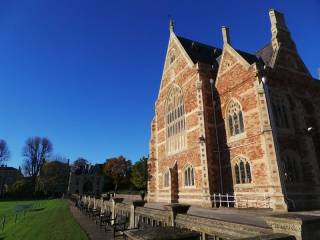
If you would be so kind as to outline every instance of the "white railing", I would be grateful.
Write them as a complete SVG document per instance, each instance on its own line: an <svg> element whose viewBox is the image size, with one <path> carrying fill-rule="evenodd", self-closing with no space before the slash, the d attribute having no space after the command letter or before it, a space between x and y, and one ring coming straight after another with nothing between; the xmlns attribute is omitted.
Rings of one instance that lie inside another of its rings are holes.
<svg viewBox="0 0 320 240"><path fill-rule="evenodd" d="M270 208L270 197L265 194L262 195L252 194L246 196L242 195L239 196L226 193L226 194L217 193L216 195L216 193L212 195L213 206L216 207L224 207L231 208L229 207L243 208L247 208L251 207L258 208Z"/></svg>
<svg viewBox="0 0 320 240"><path fill-rule="evenodd" d="M223 194L219 193L217 194L213 194L212 198L214 206L215 207L234 207L236 204L235 196L232 195L227 193L228 194Z"/></svg>

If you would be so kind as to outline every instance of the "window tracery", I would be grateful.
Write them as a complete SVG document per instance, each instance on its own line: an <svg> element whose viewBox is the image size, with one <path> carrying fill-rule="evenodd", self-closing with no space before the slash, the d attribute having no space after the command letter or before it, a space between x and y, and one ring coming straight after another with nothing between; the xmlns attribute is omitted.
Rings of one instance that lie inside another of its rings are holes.
<svg viewBox="0 0 320 240"><path fill-rule="evenodd" d="M227 120L228 118L229 134L230 136L234 136L244 132L244 125L242 109L241 105L237 102L232 100L229 104L228 106L228 110L227 115L228 115Z"/></svg>
<svg viewBox="0 0 320 240"><path fill-rule="evenodd" d="M251 167L249 162L247 159L243 157L239 157L234 165L235 181L236 184L252 183Z"/></svg>
<svg viewBox="0 0 320 240"><path fill-rule="evenodd" d="M185 148L186 141L185 136L185 118L184 101L182 91L178 86L174 85L169 94L166 105L166 122L167 150L168 154L177 152Z"/></svg>

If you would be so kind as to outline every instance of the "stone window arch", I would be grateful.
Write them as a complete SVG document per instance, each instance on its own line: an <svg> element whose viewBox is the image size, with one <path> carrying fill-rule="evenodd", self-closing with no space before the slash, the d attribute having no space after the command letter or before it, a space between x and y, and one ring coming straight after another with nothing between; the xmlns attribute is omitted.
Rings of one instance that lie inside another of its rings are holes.
<svg viewBox="0 0 320 240"><path fill-rule="evenodd" d="M193 169L192 165L187 165L184 170L184 185L187 187L195 186L195 176L194 167Z"/></svg>
<svg viewBox="0 0 320 240"><path fill-rule="evenodd" d="M185 117L184 100L182 91L180 87L174 84L169 93L166 103L165 117L166 127L166 140L167 153L170 154L178 152L186 148L185 125Z"/></svg>
<svg viewBox="0 0 320 240"><path fill-rule="evenodd" d="M163 184L165 188L169 187L170 185L170 171L168 168L164 173L164 178L163 179L164 183Z"/></svg>
<svg viewBox="0 0 320 240"><path fill-rule="evenodd" d="M299 170L300 163L299 162L300 158L297 153L293 152L295 151L287 150L281 156L282 166L282 170L284 174L285 182L288 183L293 183L300 182L301 178Z"/></svg>
<svg viewBox="0 0 320 240"><path fill-rule="evenodd" d="M234 180L235 184L244 184L251 183L252 181L252 172L251 165L248 159L244 157L238 157L234 162L233 168L234 176Z"/></svg>
<svg viewBox="0 0 320 240"><path fill-rule="evenodd" d="M228 105L227 110L227 123L229 135L230 137L235 136L244 132L244 126L243 113L241 104L237 101L235 100L231 100Z"/></svg>

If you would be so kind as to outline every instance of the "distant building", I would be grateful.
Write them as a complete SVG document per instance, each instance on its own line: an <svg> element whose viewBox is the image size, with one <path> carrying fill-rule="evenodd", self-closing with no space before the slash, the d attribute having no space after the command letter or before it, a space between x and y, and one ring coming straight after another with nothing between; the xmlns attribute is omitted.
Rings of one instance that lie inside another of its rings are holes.
<svg viewBox="0 0 320 240"><path fill-rule="evenodd" d="M68 193L71 194L77 193L78 194L101 194L103 189L104 183L104 177L102 173L102 168L103 164L89 165L89 164L84 166L76 168L75 167L71 168L69 179L68 189Z"/></svg>
<svg viewBox="0 0 320 240"><path fill-rule="evenodd" d="M271 24L271 40L267 45L255 53L249 53L236 49L231 43L228 28L222 27L223 44L221 49L176 35L171 21L169 42L158 96L155 105L155 114L151 124L150 154L149 163L148 202L175 202L209 206L214 204L217 194L227 194L235 197L237 207L248 207L263 208L268 206L276 210L320 208L320 82L312 77L300 56L294 41L286 24L283 14L271 9L269 13ZM247 38L259 37L253 31Z"/></svg>
<svg viewBox="0 0 320 240"><path fill-rule="evenodd" d="M14 183L18 180L22 178L23 178L23 176L21 172L21 168L17 169L13 167L9 167L5 165L1 165L0 168L0 194L1 196L6 189L6 188Z"/></svg>

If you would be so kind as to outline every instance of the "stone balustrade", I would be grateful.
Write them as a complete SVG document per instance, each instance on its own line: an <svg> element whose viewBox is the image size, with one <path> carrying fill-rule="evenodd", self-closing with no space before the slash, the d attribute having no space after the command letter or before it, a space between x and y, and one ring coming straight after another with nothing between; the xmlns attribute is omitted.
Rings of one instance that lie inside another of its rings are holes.
<svg viewBox="0 0 320 240"><path fill-rule="evenodd" d="M310 217L304 223L302 218L295 215L294 222L296 226L293 230L293 218L281 214L281 218L275 216L266 218L267 227L261 227L245 224L236 223L227 221L188 214L189 205L177 204L164 205L164 209L157 209L145 207L145 201L138 200L127 202L123 202L123 198L112 198L108 200L101 198L96 198L92 196L72 196L73 199L79 199L85 204L93 208L101 210L101 212L110 211L114 219L117 215L129 217L129 228L137 228L139 224L145 224L153 226L174 226L202 233L202 239L207 239L208 236L213 236L225 239L259 239L273 239L312 239L310 233L306 234L306 232L302 233L299 229L307 223L307 225L304 229L311 229L317 237L318 236L320 223L320 217L313 217L311 222Z"/></svg>
<svg viewBox="0 0 320 240"><path fill-rule="evenodd" d="M171 226L172 224L171 216L170 215L169 211L164 210L147 208L143 207L138 207L135 209L136 221L136 222L140 221L141 223L148 224L154 226Z"/></svg>

